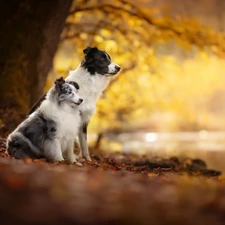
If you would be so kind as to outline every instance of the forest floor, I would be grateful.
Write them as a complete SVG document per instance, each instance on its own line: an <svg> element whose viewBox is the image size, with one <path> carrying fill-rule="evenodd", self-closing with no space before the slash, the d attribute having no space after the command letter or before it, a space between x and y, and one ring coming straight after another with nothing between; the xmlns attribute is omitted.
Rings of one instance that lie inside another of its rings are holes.
<svg viewBox="0 0 225 225"><path fill-rule="evenodd" d="M50 224L54 225L63 224L133 224L176 225L180 224L187 225L211 224L216 225L225 224L225 176L218 171L208 169L204 161L197 159L189 159L181 160L175 157L168 159L141 157L131 155L103 153L92 155L93 162L83 162L83 166L72 165L65 163L49 163L42 159L38 160L27 159L23 160L17 160L5 153L5 139L0 138L0 217L3 224Z"/></svg>

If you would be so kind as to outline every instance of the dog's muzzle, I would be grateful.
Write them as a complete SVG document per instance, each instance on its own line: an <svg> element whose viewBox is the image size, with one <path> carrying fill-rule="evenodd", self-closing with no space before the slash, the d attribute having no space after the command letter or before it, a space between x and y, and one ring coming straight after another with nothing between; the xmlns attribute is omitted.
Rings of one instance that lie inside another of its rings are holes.
<svg viewBox="0 0 225 225"><path fill-rule="evenodd" d="M78 102L73 102L74 104L79 105L83 102L83 99L81 98L80 97Z"/></svg>
<svg viewBox="0 0 225 225"><path fill-rule="evenodd" d="M110 75L116 75L120 70L122 68L116 65L113 72L110 73Z"/></svg>

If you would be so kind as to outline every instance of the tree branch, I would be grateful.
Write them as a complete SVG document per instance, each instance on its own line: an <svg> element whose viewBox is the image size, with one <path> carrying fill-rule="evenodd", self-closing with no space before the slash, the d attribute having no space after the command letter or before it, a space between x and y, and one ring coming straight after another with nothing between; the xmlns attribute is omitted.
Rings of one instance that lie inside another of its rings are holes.
<svg viewBox="0 0 225 225"><path fill-rule="evenodd" d="M220 43L222 42L217 39L213 37L216 35L212 32L211 34L206 33L204 27L200 27L198 32L194 31L195 33L192 34L188 26L183 29L180 29L181 25L182 27L185 26L181 23L176 22L172 20L173 19L167 21L167 23L165 23L158 21L154 19L150 16L145 14L143 11L133 4L125 0L124 0L119 1L131 7L131 9L130 10L125 8L121 6L117 6L109 4L100 4L91 6L81 7L78 6L77 8L71 11L71 14L78 12L92 11L99 10L103 11L107 13L113 12L109 10L113 10L114 13L119 12L121 16L121 12L126 13L130 15L138 18L146 22L147 24L152 26L159 30L169 32L180 38L184 37L188 37L186 39L187 43L201 47L205 47L203 46L209 47L216 46L220 51L224 53L225 51L225 46ZM221 34L221 38L222 40L225 36ZM208 41L203 41L203 40L207 40Z"/></svg>

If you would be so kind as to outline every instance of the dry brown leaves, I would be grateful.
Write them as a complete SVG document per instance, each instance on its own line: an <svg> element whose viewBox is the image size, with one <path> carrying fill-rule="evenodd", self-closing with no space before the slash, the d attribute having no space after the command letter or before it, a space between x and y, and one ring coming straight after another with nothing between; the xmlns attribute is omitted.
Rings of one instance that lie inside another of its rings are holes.
<svg viewBox="0 0 225 225"><path fill-rule="evenodd" d="M5 153L4 139L0 139L0 215L5 224L62 224L156 224L206 224L224 224L225 218L225 187L224 180L218 176L219 172L207 169L204 161L188 159L180 162L176 157L166 160L159 159L139 158L135 156L116 154L92 155L93 162L83 162L83 166L71 165L65 162L49 163L42 159L34 160L30 159L16 160Z"/></svg>

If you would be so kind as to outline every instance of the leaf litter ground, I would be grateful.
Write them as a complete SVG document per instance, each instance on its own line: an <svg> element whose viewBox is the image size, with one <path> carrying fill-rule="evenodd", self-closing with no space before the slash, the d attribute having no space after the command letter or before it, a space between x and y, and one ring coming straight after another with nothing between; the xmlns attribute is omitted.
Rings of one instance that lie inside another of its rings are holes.
<svg viewBox="0 0 225 225"><path fill-rule="evenodd" d="M175 157L167 159L140 157L131 155L98 153L97 155L92 155L93 162L83 162L83 166L70 165L65 162L55 163L49 163L42 159L38 160L27 159L23 160L16 160L5 153L5 139L0 139L0 213L2 224L52 224L56 225L61 224L150 224L159 225L163 224L205 224L221 225L225 223L225 184L224 176L218 171L207 169L206 163L199 159L189 159L181 160Z"/></svg>

